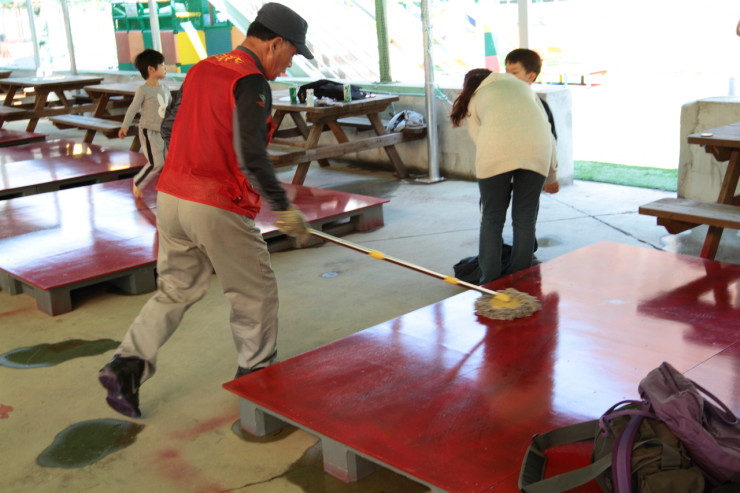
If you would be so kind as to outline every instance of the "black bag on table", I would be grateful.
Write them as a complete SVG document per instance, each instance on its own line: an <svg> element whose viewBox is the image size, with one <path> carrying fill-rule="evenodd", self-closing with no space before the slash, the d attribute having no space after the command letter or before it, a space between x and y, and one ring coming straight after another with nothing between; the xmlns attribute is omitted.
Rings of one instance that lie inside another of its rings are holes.
<svg viewBox="0 0 740 493"><path fill-rule="evenodd" d="M305 85L301 86L297 92L297 96L300 103L305 103L306 99L306 93L307 89L313 89L315 98L327 97L339 101L343 101L344 97L343 88L344 84L325 79L321 79ZM351 100L361 100L366 98L366 93L362 91L360 87L354 85L350 85L351 95Z"/></svg>

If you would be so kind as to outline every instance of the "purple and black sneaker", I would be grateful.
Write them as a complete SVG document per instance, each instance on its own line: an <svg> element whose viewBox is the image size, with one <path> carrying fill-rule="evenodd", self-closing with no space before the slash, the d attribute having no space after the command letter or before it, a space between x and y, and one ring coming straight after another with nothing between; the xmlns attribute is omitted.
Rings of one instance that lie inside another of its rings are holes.
<svg viewBox="0 0 740 493"><path fill-rule="evenodd" d="M100 370L98 378L101 384L108 392L106 400L109 406L125 416L137 418L141 416L139 405L139 389L145 363L141 358L131 357L127 358L116 356Z"/></svg>

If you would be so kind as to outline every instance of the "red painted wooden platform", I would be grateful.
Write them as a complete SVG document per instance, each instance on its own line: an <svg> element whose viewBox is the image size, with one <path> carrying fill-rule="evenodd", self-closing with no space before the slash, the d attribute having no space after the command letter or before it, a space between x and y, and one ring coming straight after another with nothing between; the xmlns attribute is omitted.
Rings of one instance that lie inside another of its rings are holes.
<svg viewBox="0 0 740 493"><path fill-rule="evenodd" d="M17 146L0 148L0 199L4 199L58 190L71 187L133 177L146 163L145 157L140 153L65 140L55 140L46 142L36 142Z"/></svg>
<svg viewBox="0 0 740 493"><path fill-rule="evenodd" d="M71 290L109 280L129 293L142 293L154 289L156 202L156 192L147 189L144 203L133 199L131 179L127 179L0 201L0 289L12 294L27 293L35 298L39 309L53 316L72 310ZM382 206L387 200L346 193L285 184L286 189L293 202L301 209L309 222L317 229L370 229L383 225ZM275 229L273 214L265 207L256 221L270 245L274 243L276 249L285 248L284 236Z"/></svg>
<svg viewBox="0 0 740 493"><path fill-rule="evenodd" d="M223 385L240 397L241 427L257 435L269 433L289 423L321 437L326 471L349 482L382 465L440 492L515 492L523 455L534 433L597 417L621 399L638 398L637 384L651 370L665 360L712 391L738 412L740 405L740 266L602 241L487 285L495 290L510 286L539 297L544 309L532 316L512 321L494 321L474 314L475 292L465 292ZM574 446L550 453L547 476L589 463L590 447ZM600 491L594 482L578 491Z"/></svg>
<svg viewBox="0 0 740 493"><path fill-rule="evenodd" d="M0 128L0 147L12 146L45 140L46 136L44 134L40 134L33 132L20 131L4 129Z"/></svg>

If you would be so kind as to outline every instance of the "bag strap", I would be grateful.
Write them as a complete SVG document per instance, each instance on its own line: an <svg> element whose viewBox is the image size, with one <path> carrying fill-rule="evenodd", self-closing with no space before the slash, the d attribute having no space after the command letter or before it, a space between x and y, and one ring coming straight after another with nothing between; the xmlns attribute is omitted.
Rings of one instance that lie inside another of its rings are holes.
<svg viewBox="0 0 740 493"><path fill-rule="evenodd" d="M711 399L709 402L705 400L705 404L715 415L717 417L729 425L736 425L740 422L738 418L728 406L708 390L694 381L690 379L689 380L699 391L703 393Z"/></svg>
<svg viewBox="0 0 740 493"><path fill-rule="evenodd" d="M545 433L534 436L530 445L525 454L518 482L519 489L525 493L559 493L576 487L594 479L611 466L611 454L606 455L590 465L549 478L543 479L547 460L544 451L552 447L576 442L593 441L599 430L599 420L597 419L555 429Z"/></svg>
<svg viewBox="0 0 740 493"><path fill-rule="evenodd" d="M632 493L632 474L631 459L634 442L640 426L645 417L644 415L638 414L632 416L627 424L620 433L616 441L612 454L612 478L614 486L615 493Z"/></svg>

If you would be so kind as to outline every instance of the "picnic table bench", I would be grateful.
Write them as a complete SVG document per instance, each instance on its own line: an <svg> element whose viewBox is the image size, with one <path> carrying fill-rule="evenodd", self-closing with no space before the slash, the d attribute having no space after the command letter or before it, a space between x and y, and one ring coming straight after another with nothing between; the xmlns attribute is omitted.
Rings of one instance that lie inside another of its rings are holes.
<svg viewBox="0 0 740 493"><path fill-rule="evenodd" d="M729 161L716 203L701 202L680 198L665 198L640 206L639 214L656 216L658 224L664 226L669 233L677 234L700 225L709 225L700 256L711 259L715 258L724 228L740 229L740 195L736 195L740 170L740 122L688 136L688 143L701 145L719 161Z"/></svg>
<svg viewBox="0 0 740 493"><path fill-rule="evenodd" d="M118 138L118 132L121 127L121 120L117 120L108 118L100 118L91 116L70 114L51 117L48 119L59 129L76 128L87 130L82 142L91 143L98 131L108 138ZM128 136L137 135L138 129L137 125L131 125L128 130Z"/></svg>
<svg viewBox="0 0 740 493"><path fill-rule="evenodd" d="M133 98L137 88L141 86L142 82L122 82L116 83L95 84L84 88L92 101L92 115L66 115L49 118L60 129L71 128L77 128L85 130L84 142L92 143L96 134L101 133L108 138L118 138L118 132L124 117L123 114L112 114L111 110L115 108L127 108ZM127 135L135 137L128 150L137 151L141 148L138 136L138 127L135 121L128 129ZM167 85L172 93L176 93L181 88L181 81L163 80L163 84Z"/></svg>

